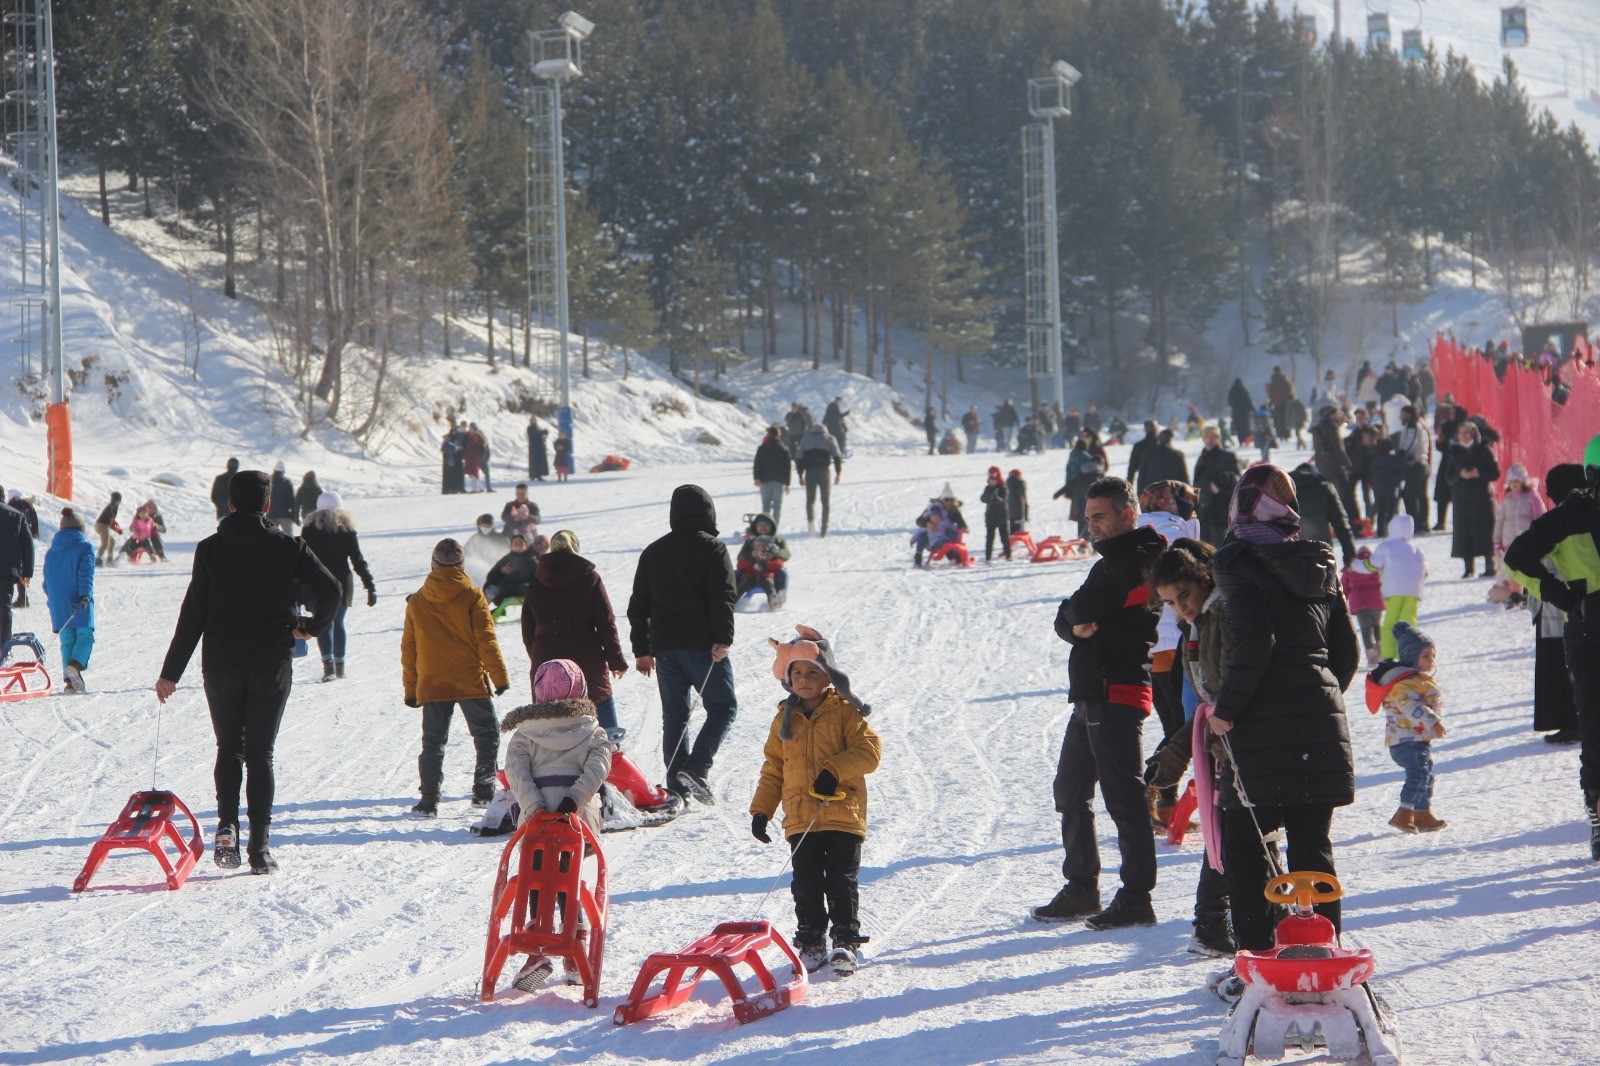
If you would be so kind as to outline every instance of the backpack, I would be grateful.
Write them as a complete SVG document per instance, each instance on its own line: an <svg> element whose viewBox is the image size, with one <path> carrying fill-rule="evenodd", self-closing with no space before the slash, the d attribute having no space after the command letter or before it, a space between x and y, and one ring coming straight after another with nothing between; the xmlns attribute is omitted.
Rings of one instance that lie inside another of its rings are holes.
<svg viewBox="0 0 1600 1066"><path fill-rule="evenodd" d="M1366 702L1369 712L1375 715L1379 712L1385 699L1396 684L1419 673L1415 667L1386 659L1367 674L1365 693Z"/></svg>

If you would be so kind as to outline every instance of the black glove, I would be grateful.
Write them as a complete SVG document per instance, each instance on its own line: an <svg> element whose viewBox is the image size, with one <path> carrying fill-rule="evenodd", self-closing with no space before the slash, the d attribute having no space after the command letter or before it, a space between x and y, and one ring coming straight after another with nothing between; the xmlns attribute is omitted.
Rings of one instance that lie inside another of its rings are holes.
<svg viewBox="0 0 1600 1066"><path fill-rule="evenodd" d="M1577 605L1578 597L1570 586L1565 582L1552 576L1544 578L1540 581L1539 598L1565 612L1569 612Z"/></svg>
<svg viewBox="0 0 1600 1066"><path fill-rule="evenodd" d="M763 843L771 843L771 838L767 831L769 816L761 814L752 814L751 830L753 837Z"/></svg>
<svg viewBox="0 0 1600 1066"><path fill-rule="evenodd" d="M367 605L370 607L375 606L377 601L377 595L375 589L368 588L367 593Z"/></svg>
<svg viewBox="0 0 1600 1066"><path fill-rule="evenodd" d="M559 815L566 815L576 813L577 809L577 805L575 801L571 796L566 796L557 807L555 813Z"/></svg>
<svg viewBox="0 0 1600 1066"><path fill-rule="evenodd" d="M414 698L407 698L403 701L407 707L415 709L421 706Z"/></svg>
<svg viewBox="0 0 1600 1066"><path fill-rule="evenodd" d="M502 696L509 690L509 684L495 687L495 694L497 697Z"/></svg>
<svg viewBox="0 0 1600 1066"><path fill-rule="evenodd" d="M1145 761L1143 778L1144 784L1148 787L1154 786L1158 771L1159 751Z"/></svg>
<svg viewBox="0 0 1600 1066"><path fill-rule="evenodd" d="M838 790L838 780L832 772L824 769L817 776L812 787L815 792L824 796L833 796Z"/></svg>
<svg viewBox="0 0 1600 1066"><path fill-rule="evenodd" d="M81 612L88 609L90 602L90 597L81 597L75 602L74 606L76 611Z"/></svg>

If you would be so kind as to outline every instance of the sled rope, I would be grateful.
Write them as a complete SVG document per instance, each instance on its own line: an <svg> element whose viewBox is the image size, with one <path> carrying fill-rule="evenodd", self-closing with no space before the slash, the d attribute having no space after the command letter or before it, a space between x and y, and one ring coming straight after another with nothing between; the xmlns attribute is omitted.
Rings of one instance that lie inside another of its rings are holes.
<svg viewBox="0 0 1600 1066"><path fill-rule="evenodd" d="M1233 777L1234 785L1243 806L1248 810L1267 861L1268 867L1274 877L1283 875L1285 871L1280 867L1276 854L1267 842L1266 837L1257 817L1254 804L1250 801L1243 784L1240 766L1231 749L1231 743L1227 734L1220 734L1223 747L1233 768Z"/></svg>
<svg viewBox="0 0 1600 1066"><path fill-rule="evenodd" d="M158 774L161 738L162 710L162 703L158 701L153 763L152 770L152 791L158 791Z"/></svg>
<svg viewBox="0 0 1600 1066"><path fill-rule="evenodd" d="M818 811L794 845L788 852L782 865L768 888L755 912L758 918L765 913L765 907L771 895L792 864L794 856L815 825L824 807L819 807Z"/></svg>

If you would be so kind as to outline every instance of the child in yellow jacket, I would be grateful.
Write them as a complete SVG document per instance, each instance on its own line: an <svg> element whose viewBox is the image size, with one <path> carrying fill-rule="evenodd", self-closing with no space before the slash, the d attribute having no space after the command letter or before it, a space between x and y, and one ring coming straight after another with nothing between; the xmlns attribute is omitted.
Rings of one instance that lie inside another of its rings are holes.
<svg viewBox="0 0 1600 1066"><path fill-rule="evenodd" d="M858 946L864 943L858 920L858 876L862 843L866 834L867 798L865 776L877 768L881 753L880 739L865 721L871 707L854 698L848 678L836 665L828 641L812 628L798 624L799 639L783 644L769 640L775 651L774 675L790 694L779 706L764 749L765 761L751 806L752 834L762 843L771 843L767 825L781 803L784 809L783 828L793 859L792 891L798 923L794 945L809 973L828 965L840 976L854 973L859 963ZM826 951L823 936L831 921L832 952Z"/></svg>
<svg viewBox="0 0 1600 1066"><path fill-rule="evenodd" d="M1402 620L1392 628L1398 651L1396 661L1379 666L1397 668L1389 677L1396 677L1383 697L1386 742L1393 761L1405 771L1399 806L1389 824L1402 832L1437 831L1448 824L1431 812L1434 775L1431 741L1445 737L1446 730L1441 718L1442 694L1433 676L1436 660L1436 645L1423 631Z"/></svg>

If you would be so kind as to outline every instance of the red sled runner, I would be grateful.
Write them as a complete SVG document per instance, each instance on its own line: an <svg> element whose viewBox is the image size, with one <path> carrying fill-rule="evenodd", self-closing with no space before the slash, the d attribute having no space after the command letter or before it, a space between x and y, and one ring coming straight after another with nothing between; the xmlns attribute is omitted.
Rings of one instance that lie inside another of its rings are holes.
<svg viewBox="0 0 1600 1066"><path fill-rule="evenodd" d="M809 978L795 951L769 921L748 921L720 923L710 934L695 941L679 952L652 954L644 963L627 1002L617 1008L612 1021L619 1026L642 1020L678 1006L689 998L708 971L718 976L732 1000L734 1017L741 1025L775 1013L805 998ZM793 965L794 978L779 986L759 953L769 946L778 948ZM733 969L739 964L751 968L760 986L760 991L750 996ZM654 979L665 971L666 975L659 993L647 995Z"/></svg>
<svg viewBox="0 0 1600 1066"><path fill-rule="evenodd" d="M33 633L16 633L0 647L0 701L13 701L50 694L52 681L44 664L45 649ZM32 653L33 659L13 663L8 661L12 650L25 649Z"/></svg>
<svg viewBox="0 0 1600 1066"><path fill-rule="evenodd" d="M176 795L167 791L154 790L135 793L128 801L122 812L93 847L89 857L73 885L72 892L82 892L110 852L121 849L134 849L148 852L156 858L165 872L168 890L179 889L192 871L203 850L201 830L193 814ZM186 843L179 828L173 824L173 818L180 810L190 823L190 838ZM163 845L173 848L171 856Z"/></svg>

